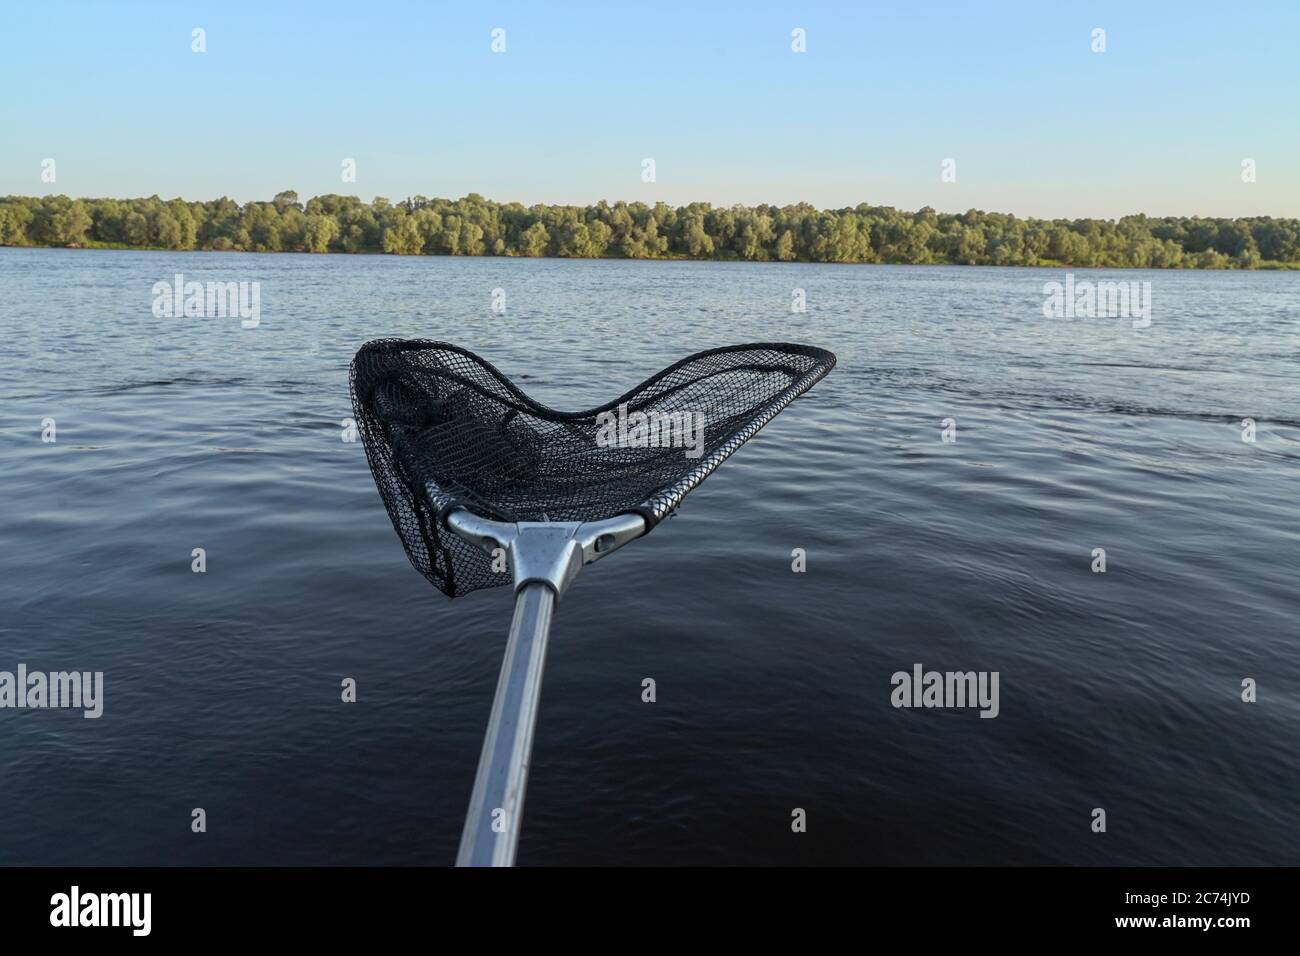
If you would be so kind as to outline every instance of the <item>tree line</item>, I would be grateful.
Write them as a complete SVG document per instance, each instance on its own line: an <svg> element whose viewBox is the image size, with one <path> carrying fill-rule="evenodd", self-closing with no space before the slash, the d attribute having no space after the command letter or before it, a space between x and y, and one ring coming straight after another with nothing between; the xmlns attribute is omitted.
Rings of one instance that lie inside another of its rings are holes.
<svg viewBox="0 0 1300 956"><path fill-rule="evenodd" d="M268 202L237 203L227 198L198 203L177 199L72 199L66 196L0 197L0 245L279 252L709 259L720 260L1166 268L1300 268L1300 220L1262 217L1232 219L1133 215L1117 219L1046 220L975 210L959 214L939 213L928 207L915 212L865 204L827 211L808 204L715 207L704 202L683 206L603 201L589 206L501 204L474 194L455 200L414 197L395 203L378 196L369 204L354 196L321 195L300 203L297 193L285 190Z"/></svg>

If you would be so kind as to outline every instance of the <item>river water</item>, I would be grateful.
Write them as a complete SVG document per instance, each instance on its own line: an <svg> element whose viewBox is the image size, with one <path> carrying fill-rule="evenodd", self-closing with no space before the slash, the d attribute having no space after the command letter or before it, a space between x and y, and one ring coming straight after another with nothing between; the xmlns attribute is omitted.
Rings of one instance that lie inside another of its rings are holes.
<svg viewBox="0 0 1300 956"><path fill-rule="evenodd" d="M1043 317L1044 283L1065 280L1064 270L0 249L0 670L103 672L103 716L85 720L80 710L0 709L0 864L449 864L454 857L510 619L510 596L501 588L448 602L408 566L356 442L346 442L348 360L371 337L429 337L476 350L543 403L566 409L600 404L691 351L748 341L796 341L834 350L839 366L692 493L676 518L582 576L562 601L552 635L519 856L520 864L1066 863L1071 864L1300 864L1300 670L1297 580L1300 576L1300 273L1076 271L1075 279L1151 282L1151 321ZM259 321L155 316L153 285L184 279L259 282ZM999 708L894 708L892 674L924 670L998 672ZM344 679L356 680L357 702L340 701ZM194 808L206 811L206 833L191 832ZM642 702L643 679L655 679L656 702Z"/></svg>

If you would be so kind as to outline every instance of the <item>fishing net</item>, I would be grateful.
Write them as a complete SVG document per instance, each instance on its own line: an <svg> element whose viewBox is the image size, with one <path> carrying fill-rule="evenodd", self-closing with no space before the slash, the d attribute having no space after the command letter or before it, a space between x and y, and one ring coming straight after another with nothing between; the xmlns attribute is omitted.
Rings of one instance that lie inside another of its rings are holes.
<svg viewBox="0 0 1300 956"><path fill-rule="evenodd" d="M649 531L680 504L685 495L780 411L834 368L835 356L821 348L779 343L748 344L704 351L681 360L604 406L581 412L558 412L528 398L492 365L462 348L432 341L384 339L364 344L352 362L350 377L353 406L375 481L412 564L434 585L451 597L511 581L510 575L492 572L491 557L444 526L450 510L461 506L482 517L504 521L593 521L631 512L643 515Z"/></svg>

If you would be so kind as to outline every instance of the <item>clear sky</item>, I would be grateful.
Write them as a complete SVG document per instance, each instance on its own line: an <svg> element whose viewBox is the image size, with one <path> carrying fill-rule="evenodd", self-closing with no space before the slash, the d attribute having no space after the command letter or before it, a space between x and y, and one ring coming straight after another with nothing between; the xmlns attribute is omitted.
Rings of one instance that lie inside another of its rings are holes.
<svg viewBox="0 0 1300 956"><path fill-rule="evenodd" d="M0 8L0 194L265 199L282 189L389 197L482 195L501 201L580 203L608 200L812 203L826 208L868 203L958 212L972 207L1036 216L1203 215L1300 215L1300 1L1250 0L1235 3L1167 2L802 2L389 3L379 2L66 2L34 0ZM191 52L193 28L205 29L207 53ZM940 182L941 162L956 159L956 182ZM806 30L807 53L790 50L794 28ZM492 29L505 29L506 52L491 53ZM356 183L340 181L344 158L356 160ZM56 184L40 180L45 158L56 160ZM641 181L644 158L656 160L656 182ZM1105 29L1106 52L1091 51L1096 27ZM1241 181L1245 158L1255 160L1256 182Z"/></svg>

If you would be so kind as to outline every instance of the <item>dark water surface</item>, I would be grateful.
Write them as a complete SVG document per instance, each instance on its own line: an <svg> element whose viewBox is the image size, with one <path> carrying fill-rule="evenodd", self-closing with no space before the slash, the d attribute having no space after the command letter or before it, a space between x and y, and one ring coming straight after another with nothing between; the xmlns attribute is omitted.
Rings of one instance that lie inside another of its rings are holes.
<svg viewBox="0 0 1300 956"><path fill-rule="evenodd" d="M1 250L0 270L0 669L104 671L103 718L66 710L0 710L0 864L449 864L454 857L511 614L502 588L449 603L409 567L370 477L361 444L342 442L349 357L370 337L433 337L475 349L544 403L576 409L609 399L687 352L749 340L795 340L835 350L840 366L718 471L665 526L584 574L562 603L552 639L520 851L520 863L853 863L1300 864L1300 374L1300 274L1162 272L1103 275L1152 282L1152 327L1115 319L1044 319L1042 283L1065 278L1054 270ZM1000 673L1000 714L892 708L890 676L914 666ZM155 319L150 287L180 271L188 278L261 282L261 326L223 318ZM357 679L358 703L339 702L342 678ZM208 833L190 833L192 808L207 810ZM807 549L807 573L791 573L791 549ZM207 573L191 573L192 548L207 549ZM791 314L792 289L806 289L808 312ZM1258 681L1258 703L1241 702L1242 679ZM792 809L807 810L807 833L791 833ZM506 290L507 314L490 311L493 288ZM1095 807L1107 810L1107 833L1090 832ZM57 443L41 442L42 419L56 419ZM640 701L644 677L657 681L657 703ZM1107 573L1089 569L1097 547L1107 550ZM945 418L957 421L957 442L940 441ZM1257 442L1241 441L1245 417L1257 422Z"/></svg>

